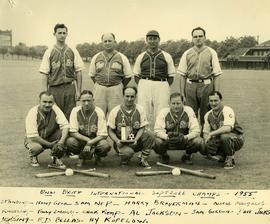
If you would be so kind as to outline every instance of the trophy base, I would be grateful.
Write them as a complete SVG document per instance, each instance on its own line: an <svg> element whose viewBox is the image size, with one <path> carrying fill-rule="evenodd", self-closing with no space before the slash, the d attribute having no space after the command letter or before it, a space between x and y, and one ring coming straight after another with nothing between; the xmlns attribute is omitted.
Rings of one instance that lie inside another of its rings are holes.
<svg viewBox="0 0 270 224"><path fill-rule="evenodd" d="M135 142L134 140L120 140L120 143L125 144L131 144Z"/></svg>

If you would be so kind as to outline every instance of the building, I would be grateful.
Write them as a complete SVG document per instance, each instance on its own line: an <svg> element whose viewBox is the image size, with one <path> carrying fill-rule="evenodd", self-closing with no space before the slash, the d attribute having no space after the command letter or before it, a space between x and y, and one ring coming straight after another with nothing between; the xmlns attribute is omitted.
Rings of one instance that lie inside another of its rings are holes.
<svg viewBox="0 0 270 224"><path fill-rule="evenodd" d="M12 32L13 31L9 30L4 31L0 30L0 47L12 47Z"/></svg>
<svg viewBox="0 0 270 224"><path fill-rule="evenodd" d="M237 50L233 52L225 58L220 60L221 63L223 68L236 69L270 69L270 40L250 48L245 48L237 49Z"/></svg>

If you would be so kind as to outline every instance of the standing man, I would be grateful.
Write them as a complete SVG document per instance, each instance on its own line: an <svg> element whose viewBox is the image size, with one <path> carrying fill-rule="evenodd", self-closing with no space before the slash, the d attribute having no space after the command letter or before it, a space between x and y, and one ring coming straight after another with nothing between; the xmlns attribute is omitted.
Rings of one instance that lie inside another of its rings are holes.
<svg viewBox="0 0 270 224"><path fill-rule="evenodd" d="M68 135L69 126L68 122L63 113L55 103L53 95L49 92L44 91L40 93L39 98L39 105L34 107L28 112L25 123L26 137L24 142L25 146L29 151L31 165L35 167L39 166L38 155L48 148L52 149L51 154L53 157L53 164L61 167L65 169L65 166L61 160L61 158L65 152L65 141Z"/></svg>
<svg viewBox="0 0 270 224"><path fill-rule="evenodd" d="M199 151L203 140L199 137L200 131L199 125L196 117L191 107L183 105L182 98L180 93L172 93L170 96L170 107L162 109L157 117L154 130L157 136L156 140L156 144L155 151L160 155L162 163L169 163L170 158L166 150L186 150L181 159L183 163L192 164L192 153L195 153Z"/></svg>
<svg viewBox="0 0 270 224"><path fill-rule="evenodd" d="M80 96L81 106L74 107L71 113L70 120L70 136L67 140L67 145L70 152L74 154L79 154L79 163L76 165L81 168L86 159L92 159L93 156L95 156L96 164L100 162L101 158L106 156L110 149L110 146L106 140L107 136L108 136L106 122L104 113L100 108L95 106L94 103L93 93L87 90L83 90Z"/></svg>
<svg viewBox="0 0 270 224"><path fill-rule="evenodd" d="M121 158L121 165L127 165L130 160L135 152L141 152L139 165L148 169L151 168L147 161L147 157L149 156L151 150L155 144L155 137L150 131L146 131L145 128L148 123L146 117L144 109L139 105L135 103L137 92L136 87L125 87L123 90L124 99L122 104L117 106L110 112L108 120L109 131L109 135L113 141L116 146L118 151ZM133 142L127 142L131 140Z"/></svg>
<svg viewBox="0 0 270 224"><path fill-rule="evenodd" d="M94 92L95 104L103 110L106 116L116 105L121 104L123 97L122 93L123 87L125 87L131 79L132 75L132 71L128 60L126 56L119 52L115 50L116 45L115 36L113 33L107 33L103 34L101 38L104 50L96 54L92 59L90 64L89 75L92 79L95 84L94 87Z"/></svg>
<svg viewBox="0 0 270 224"><path fill-rule="evenodd" d="M234 156L235 152L241 149L244 143L243 131L237 122L236 117L233 110L228 106L224 106L222 102L222 96L220 92L216 91L212 91L209 95L209 104L212 109L206 113L205 118L205 124L203 130L203 132L205 143L204 147L202 147L202 154L207 156L210 159L214 157L217 158L216 155L218 156L220 162L225 162L224 169L232 169L235 165L235 161Z"/></svg>
<svg viewBox="0 0 270 224"><path fill-rule="evenodd" d="M168 106L170 91L170 86L173 81L173 77L175 73L175 69L172 57L168 53L164 51L159 48L160 38L159 33L153 29L146 34L147 51L140 54L137 58L135 62L134 68L135 80L138 85L138 104L144 107L149 122L154 124L156 116L161 109Z"/></svg>
<svg viewBox="0 0 270 224"><path fill-rule="evenodd" d="M68 120L72 109L76 106L76 99L78 99L81 91L82 76L82 72L84 65L82 60L78 52L75 48L71 48L67 46L65 42L68 32L67 27L63 24L56 24L54 28L54 35L56 39L56 44L51 48L47 49L43 57L41 65L39 70L42 75L42 82L44 90L49 90L53 94L56 103L64 113Z"/></svg>
<svg viewBox="0 0 270 224"><path fill-rule="evenodd" d="M220 76L222 72L219 63L218 57L216 52L212 48L205 46L206 34L205 30L201 27L197 27L192 30L192 39L194 46L183 53L179 64L178 71L181 76L180 89L185 102L188 106L192 107L197 117L198 117L198 111L200 111L200 121L202 128L204 121L204 116L208 110L208 95L211 91L219 89Z"/></svg>

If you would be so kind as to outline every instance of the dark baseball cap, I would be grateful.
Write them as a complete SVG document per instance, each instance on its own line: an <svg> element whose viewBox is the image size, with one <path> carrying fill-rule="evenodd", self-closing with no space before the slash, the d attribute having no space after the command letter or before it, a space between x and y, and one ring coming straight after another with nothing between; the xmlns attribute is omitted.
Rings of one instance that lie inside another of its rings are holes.
<svg viewBox="0 0 270 224"><path fill-rule="evenodd" d="M146 38L148 36L155 36L159 37L159 33L155 30L151 30L146 34Z"/></svg>

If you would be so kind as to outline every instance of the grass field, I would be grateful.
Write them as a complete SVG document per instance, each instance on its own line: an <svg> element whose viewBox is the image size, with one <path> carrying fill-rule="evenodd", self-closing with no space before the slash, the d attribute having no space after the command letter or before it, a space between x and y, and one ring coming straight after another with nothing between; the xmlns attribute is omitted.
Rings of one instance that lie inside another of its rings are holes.
<svg viewBox="0 0 270 224"><path fill-rule="evenodd" d="M38 103L38 94L41 88L41 81L38 69L40 62L36 61L12 61L0 60L0 112L1 120L0 139L1 161L0 186L5 187L72 187L95 188L165 188L188 189L269 189L270 184L269 169L270 124L269 120L270 108L269 92L270 86L270 71L236 70L224 71L222 82L222 89L225 104L232 106L238 117L239 122L244 128L246 141L244 147L236 155L237 165L235 169L227 171L218 163L206 160L201 155L195 155L193 167L184 166L179 163L182 152L170 152L172 159L172 165L181 166L196 169L202 169L206 172L217 176L217 180L212 180L185 175L175 176L136 177L133 173L142 169L137 166L137 157L133 158L131 165L125 169L119 167L119 159L112 150L107 158L104 158L104 167L97 167L98 171L111 174L111 179L104 179L77 175L70 177L61 176L44 179L36 179L33 174L51 171L46 167L50 161L48 152L44 152L39 158L41 166L37 168L30 167L27 150L23 147L24 131L24 119L29 109ZM92 84L87 74L88 70L88 64L83 74L83 88L90 88ZM153 152L150 157L153 170L165 170L154 165L158 158ZM76 160L65 157L64 161L68 166L75 167ZM178 78L173 85L173 89L178 90ZM88 161L86 168L90 168L94 166L92 161Z"/></svg>

